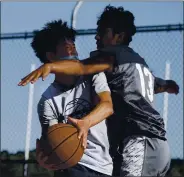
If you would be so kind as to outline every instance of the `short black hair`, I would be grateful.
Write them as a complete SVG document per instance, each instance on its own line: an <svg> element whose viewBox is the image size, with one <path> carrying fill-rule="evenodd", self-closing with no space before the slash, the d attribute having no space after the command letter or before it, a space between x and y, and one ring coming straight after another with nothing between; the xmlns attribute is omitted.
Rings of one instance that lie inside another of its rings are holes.
<svg viewBox="0 0 184 177"><path fill-rule="evenodd" d="M114 34L118 34L121 32L125 32L130 41L126 41L129 42L131 41L131 37L136 33L136 27L134 23L134 19L135 19L133 14L129 11L125 11L123 7L116 7L108 5L108 7L107 5L102 13L99 17L97 23L98 26L97 31L97 33L100 28L112 28Z"/></svg>
<svg viewBox="0 0 184 177"><path fill-rule="evenodd" d="M31 41L31 46L33 49L36 55L40 60L43 63L47 63L48 61L46 57L46 52L56 52L56 48L59 43L63 40L63 41L67 39L74 41L75 41L76 32L73 28L69 28L67 25L67 22L63 22L62 20L57 20L46 23L45 25L42 29L34 32L34 36L32 42Z"/></svg>

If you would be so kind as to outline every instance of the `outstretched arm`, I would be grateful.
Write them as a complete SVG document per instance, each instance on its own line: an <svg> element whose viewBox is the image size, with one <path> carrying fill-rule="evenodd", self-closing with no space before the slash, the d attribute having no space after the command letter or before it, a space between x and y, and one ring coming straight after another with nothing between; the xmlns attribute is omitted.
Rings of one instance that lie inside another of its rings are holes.
<svg viewBox="0 0 184 177"><path fill-rule="evenodd" d="M171 93L172 95L172 93L177 94L179 93L179 87L175 81L171 80L166 80L156 77L155 76L155 81L154 90L155 94L165 92Z"/></svg>
<svg viewBox="0 0 184 177"><path fill-rule="evenodd" d="M114 59L114 57L112 56L97 55L99 56L88 58L86 59L81 61L75 60L63 60L51 63L48 63L43 65L34 71L32 72L21 80L18 85L20 86L24 86L28 84L29 82L33 83L37 81L41 76L43 81L50 73L58 74L73 75L88 75L98 73L104 71L111 71L113 67Z"/></svg>

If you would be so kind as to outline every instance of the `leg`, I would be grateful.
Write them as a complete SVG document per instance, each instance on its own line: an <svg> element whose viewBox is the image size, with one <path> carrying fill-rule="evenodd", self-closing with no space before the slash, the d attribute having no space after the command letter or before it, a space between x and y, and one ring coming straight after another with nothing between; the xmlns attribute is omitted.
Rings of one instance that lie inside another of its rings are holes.
<svg viewBox="0 0 184 177"><path fill-rule="evenodd" d="M119 150L119 157L121 157L120 162L121 167L120 168L120 176L164 176L168 170L169 169L170 159L170 155L168 146L167 141L163 141L155 138L150 138L138 136L132 136L127 138L123 141Z"/></svg>

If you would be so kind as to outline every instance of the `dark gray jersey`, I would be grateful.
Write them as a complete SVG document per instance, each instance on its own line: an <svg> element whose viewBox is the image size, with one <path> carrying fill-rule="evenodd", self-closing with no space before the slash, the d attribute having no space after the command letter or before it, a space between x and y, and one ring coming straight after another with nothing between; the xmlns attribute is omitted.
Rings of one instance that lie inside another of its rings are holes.
<svg viewBox="0 0 184 177"><path fill-rule="evenodd" d="M112 73L106 73L108 83L112 93L112 97L114 106L115 114L118 117L122 120L122 125L126 135L133 135L137 134L141 135L145 135L153 137L158 137L165 140L165 134L164 123L163 119L157 111L153 108L155 78L151 72L150 72L149 68L144 59L135 52L130 48L126 46L120 45L115 46L111 46L101 50L101 53L110 53L116 56L116 62ZM90 54L93 55L94 53Z"/></svg>

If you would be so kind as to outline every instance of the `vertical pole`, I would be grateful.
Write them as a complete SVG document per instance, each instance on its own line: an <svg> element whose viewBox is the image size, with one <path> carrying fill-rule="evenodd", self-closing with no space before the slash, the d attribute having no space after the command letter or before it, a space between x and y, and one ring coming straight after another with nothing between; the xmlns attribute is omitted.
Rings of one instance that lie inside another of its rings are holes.
<svg viewBox="0 0 184 177"><path fill-rule="evenodd" d="M164 104L163 113L163 117L165 124L165 129L167 129L168 114L168 97L169 97L168 93L164 93ZM165 80L171 79L170 78L170 63L168 62L166 62L165 71Z"/></svg>
<svg viewBox="0 0 184 177"><path fill-rule="evenodd" d="M30 141L31 135L31 130L32 116L33 104L34 88L34 84L29 84L29 92L28 107L27 122L26 136L25 151L25 160L28 160L29 158ZM24 165L24 177L27 177L28 175L28 165L26 162ZM31 64L31 73L34 69L35 71L35 64Z"/></svg>

